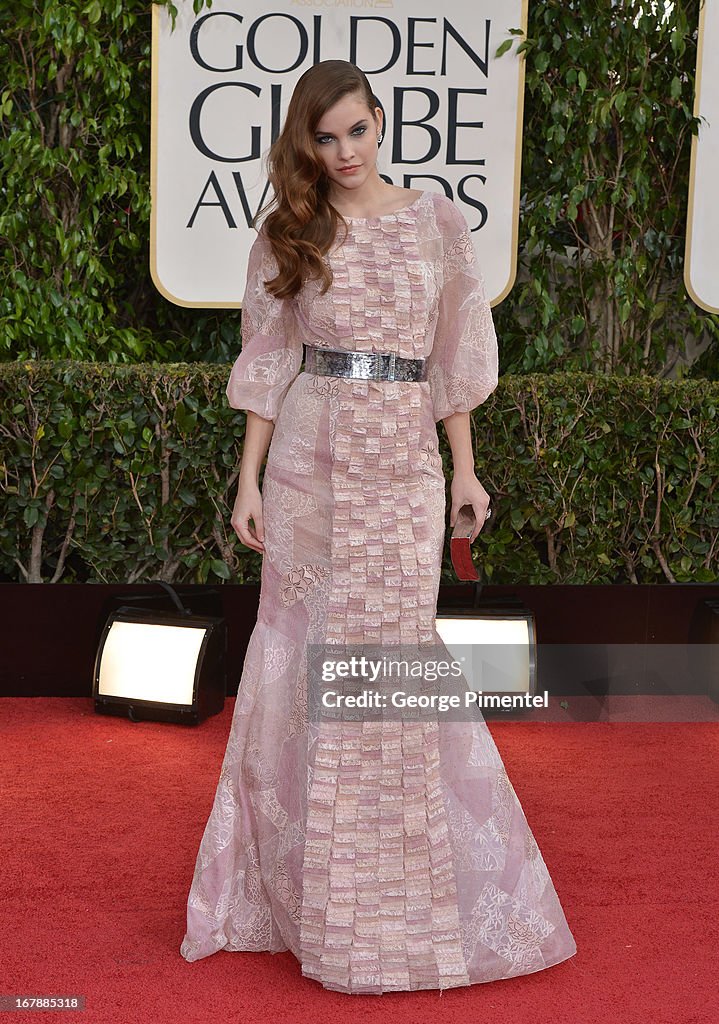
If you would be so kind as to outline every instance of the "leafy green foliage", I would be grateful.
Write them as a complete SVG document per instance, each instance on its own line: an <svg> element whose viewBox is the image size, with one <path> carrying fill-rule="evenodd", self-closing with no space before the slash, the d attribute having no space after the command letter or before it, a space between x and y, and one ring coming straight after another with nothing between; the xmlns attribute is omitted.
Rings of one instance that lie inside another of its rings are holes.
<svg viewBox="0 0 719 1024"><path fill-rule="evenodd" d="M230 367L195 364L115 366L69 361L11 362L0 367L0 577L17 582L142 582L158 578L171 583L258 580L262 558L239 543L230 524L246 418L221 400ZM496 583L600 583L715 582L719 576L719 430L719 384L706 381L667 382L646 376L620 378L599 373L504 376L495 394L474 416L483 441L477 450L477 474L492 497L493 521L479 536L475 553L485 581ZM442 461L449 467L450 456L444 431L439 431ZM444 566L448 582L453 579L446 545Z"/></svg>
<svg viewBox="0 0 719 1024"><path fill-rule="evenodd" d="M66 0L16 0L1 17L0 56L4 74L0 100L0 156L3 194L0 227L3 245L0 257L0 359L70 358L126 364L146 360L228 361L239 346L239 310L215 311L181 309L159 295L149 274L150 180L150 99L151 5L135 0Z"/></svg>
<svg viewBox="0 0 719 1024"><path fill-rule="evenodd" d="M675 0L670 5L643 0L598 4L591 0L542 0L530 4L528 34L516 49L527 57L518 280L509 298L496 311L505 371L516 372L574 369L627 374L682 375L694 352L686 347L687 338L716 347L719 318L696 307L683 286L683 267L691 142L699 123L693 114L699 0Z"/></svg>
<svg viewBox="0 0 719 1024"><path fill-rule="evenodd" d="M216 399L226 382L227 368L198 364L111 366L67 360L10 363L0 367L0 449L2 509L0 532L0 572L18 581L134 582L149 579L207 581L257 575L261 557L248 549L241 567L233 550L236 540L230 521L240 457L238 448L244 435L244 417Z"/></svg>

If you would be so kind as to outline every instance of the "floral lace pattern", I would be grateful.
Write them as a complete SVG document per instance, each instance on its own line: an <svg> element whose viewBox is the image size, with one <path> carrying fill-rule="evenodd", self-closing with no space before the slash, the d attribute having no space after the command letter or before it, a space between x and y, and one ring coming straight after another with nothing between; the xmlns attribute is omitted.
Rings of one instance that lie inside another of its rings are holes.
<svg viewBox="0 0 719 1024"><path fill-rule="evenodd" d="M201 842L187 904L187 929L180 952L190 962L218 951L292 950L305 975L331 990L360 993L452 988L537 971L567 959L577 950L552 881L485 721L315 720L309 713L308 645L383 645L441 643L435 628L440 569L446 529L446 487L436 428L437 419L480 405L497 385L497 347L490 309L466 221L453 202L428 191L408 207L386 217L352 221L346 241L327 256L334 282L324 297L310 281L293 301L276 301L261 286L277 269L261 231L251 251L243 317L243 346L230 375L226 396L233 407L254 411L275 422L262 489L265 546L257 623L250 637L216 795ZM429 380L420 382L358 380L301 372L303 344L428 359Z"/></svg>
<svg viewBox="0 0 719 1024"><path fill-rule="evenodd" d="M284 575L280 588L280 598L284 606L288 607L294 604L299 600L304 600L310 589L320 581L329 579L330 575L329 571L322 566L302 565L293 568Z"/></svg>

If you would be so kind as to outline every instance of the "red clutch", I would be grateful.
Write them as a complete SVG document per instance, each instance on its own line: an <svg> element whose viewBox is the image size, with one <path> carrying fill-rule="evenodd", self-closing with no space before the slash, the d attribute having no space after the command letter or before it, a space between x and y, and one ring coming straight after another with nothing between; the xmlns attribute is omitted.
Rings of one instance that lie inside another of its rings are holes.
<svg viewBox="0 0 719 1024"><path fill-rule="evenodd" d="M471 548L469 539L476 525L476 517L471 504L465 504L459 510L450 538L450 552L453 569L458 579L463 580L474 581L479 579L479 575L472 558Z"/></svg>

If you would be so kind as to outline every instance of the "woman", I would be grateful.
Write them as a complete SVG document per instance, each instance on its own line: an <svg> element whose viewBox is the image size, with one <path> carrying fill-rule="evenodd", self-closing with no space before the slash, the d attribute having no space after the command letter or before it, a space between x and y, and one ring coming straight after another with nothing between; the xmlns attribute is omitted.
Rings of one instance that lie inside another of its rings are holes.
<svg viewBox="0 0 719 1024"><path fill-rule="evenodd" d="M313 66L298 80L283 130L268 155L274 198L250 253L242 323L243 344L226 388L230 406L248 411L245 442L232 524L243 544L263 553L260 607L248 648L216 796L198 853L181 952L188 962L224 950L294 952L305 974L329 989L357 993L454 987L530 973L565 960L577 950L549 875L485 722L393 717L338 720L308 713L308 650L315 645L375 645L388 652L400 644L440 644L435 619L445 528L445 484L435 424L443 420L453 457L451 526L461 505L472 504L477 520L473 541L485 519L490 499L475 474L468 416L497 386L497 341L466 219L443 194L405 190L383 182L375 166L384 120L365 75L349 62L332 60ZM258 473L270 445L261 494Z"/></svg>

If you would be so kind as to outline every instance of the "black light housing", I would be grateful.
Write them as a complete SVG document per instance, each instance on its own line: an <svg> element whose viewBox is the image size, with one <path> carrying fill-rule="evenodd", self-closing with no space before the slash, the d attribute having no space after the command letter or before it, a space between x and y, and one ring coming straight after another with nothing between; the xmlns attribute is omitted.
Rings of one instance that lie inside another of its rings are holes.
<svg viewBox="0 0 719 1024"><path fill-rule="evenodd" d="M226 693L226 658L227 636L225 620L221 617L190 614L168 585L164 584L181 610L177 612L123 605L108 615L98 644L93 673L93 696L96 712L130 718L134 721L146 720L165 721L195 725L205 718L223 710Z"/></svg>
<svg viewBox="0 0 719 1024"><path fill-rule="evenodd" d="M511 598L482 603L478 600L482 585L476 585L473 605L438 608L435 623L438 634L452 656L463 658L466 669L464 674L470 688L481 690L483 694L493 696L535 696L537 677L537 644L535 618L533 612L517 599ZM485 715L492 713L493 708L482 708ZM522 706L512 713L531 710Z"/></svg>

